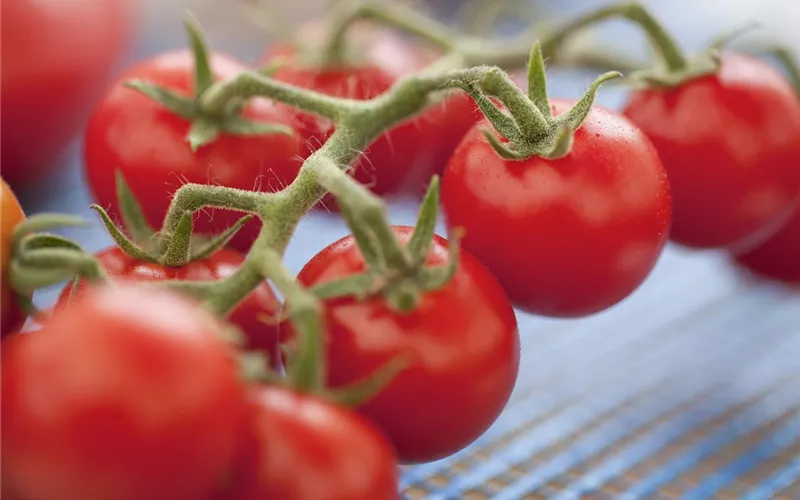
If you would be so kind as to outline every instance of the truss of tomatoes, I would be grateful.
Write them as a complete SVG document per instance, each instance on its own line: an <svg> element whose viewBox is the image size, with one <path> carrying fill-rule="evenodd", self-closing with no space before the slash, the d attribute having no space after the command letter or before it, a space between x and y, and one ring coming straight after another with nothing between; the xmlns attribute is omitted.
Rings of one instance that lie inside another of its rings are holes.
<svg viewBox="0 0 800 500"><path fill-rule="evenodd" d="M746 265L780 279L797 280L797 205L800 198L800 101L782 76L765 64L743 55L728 55L717 72L669 88L637 91L621 114L595 106L575 132L570 153L560 158L501 158L493 144L509 141L478 116L467 94L452 94L446 103L380 136L356 165L354 177L380 194L391 193L412 177L426 182L436 172L443 172L442 200L449 227L466 229L456 273L442 289L424 293L416 309L408 314L392 310L382 297L326 299L326 381L333 389L363 379L399 354L411 362L373 398L353 411L327 399L264 383L246 384L239 371L238 350L219 335L231 323L245 334L243 349L265 353L279 370L282 347L295 337L291 323L278 321L282 305L265 282L234 310L229 324L207 314L190 298L143 285L169 279L217 280L231 275L241 264L259 226L246 225L231 247L176 268L140 259L114 247L97 254L104 269L117 280L113 287L74 286L65 290L54 313L34 333L13 335L25 315L10 302L7 282L3 282L2 416L2 493L12 498L80 500L201 499L396 500L397 464L435 461L464 449L492 425L507 404L515 384L521 358L515 309L545 316L579 318L610 309L632 294L650 274L669 239L695 248L728 250ZM193 152L185 139L191 123L121 83L130 78L144 78L191 97L194 64L189 52L169 52L135 65L112 85L96 107L85 136L86 176L98 203L120 215L114 167L127 179L150 224L161 223L175 189L184 181L275 192L294 179L304 158L331 135L330 123L259 98L242 109L246 118L293 127L294 135L240 136L224 134ZM403 51L410 67L399 70L372 60L363 65L319 68L298 62L278 69L276 79L340 97L367 99L383 94L402 74L420 69L425 59L409 46L395 44L388 51ZM364 272L366 262L352 235L328 245L301 270L298 281L309 288ZM5 275L13 227L25 218L10 191L3 183L3 267ZM218 234L236 220L233 214L200 214L196 226L198 233ZM230 77L246 67L229 56L214 53L210 62L215 79ZM441 265L450 257L446 239L434 237L426 264ZM554 120L571 109L575 102L554 98L548 108ZM408 243L412 227L392 227L400 243ZM266 56L266 60L293 52L281 47Z"/></svg>

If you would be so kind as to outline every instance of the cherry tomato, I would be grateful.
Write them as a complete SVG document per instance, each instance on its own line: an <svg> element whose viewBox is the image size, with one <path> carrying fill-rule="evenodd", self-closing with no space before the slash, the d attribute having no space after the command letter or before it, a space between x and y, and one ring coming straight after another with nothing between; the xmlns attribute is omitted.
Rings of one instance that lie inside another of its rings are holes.
<svg viewBox="0 0 800 500"><path fill-rule="evenodd" d="M519 336L514 312L504 292L492 275L473 257L462 250L459 268L451 281L439 290L424 293L418 308L407 314L395 313L381 297L364 301L352 299L338 299L326 302L326 323L328 330L328 382L333 387L339 387L364 379L398 355L407 355L411 364L376 396L358 410L377 425L393 444L401 461L407 463L431 461L448 456L467 446L492 424L503 409L515 384L519 363ZM348 236L330 245L314 257L299 273L298 280L307 287L363 272L364 260L352 237ZM436 235L427 262L432 266L447 262L448 253L446 241ZM401 242L408 241L413 228L399 226L394 229Z"/></svg>
<svg viewBox="0 0 800 500"><path fill-rule="evenodd" d="M238 448L239 429L246 421L246 394L232 349L218 336L220 325L195 303L164 291L121 284L88 290L68 307L56 311L40 331L18 336L2 350L2 489L24 499L95 500L190 500L207 497L229 474Z"/></svg>
<svg viewBox="0 0 800 500"><path fill-rule="evenodd" d="M426 188L432 175L442 172L447 161L460 140L469 129L482 116L469 95L459 91L448 96L439 104L427 110L417 118L396 127L373 142L355 166L355 178L367 185L377 194L386 195L404 191L420 193ZM363 64L323 68L303 65L290 59L284 61L274 77L292 84L335 96L356 99L371 99L387 91L399 78L421 70L436 59L437 54L409 41L386 29L371 29L367 26L357 26L353 33L351 45L361 49ZM314 149L322 145L334 130L329 122L301 113L301 120L307 123L308 144ZM294 49L286 44L278 44L271 47L262 59L263 64L296 54ZM312 48L321 46L321 29L314 23L303 28L308 43ZM335 208L329 196L324 203L330 208Z"/></svg>
<svg viewBox="0 0 800 500"><path fill-rule="evenodd" d="M112 247L95 255L111 277L118 279L145 282L177 279L182 280L217 280L227 278L239 268L244 260L244 256L233 250L220 250L207 259L193 262L180 267L168 267L131 258L117 247ZM228 319L244 333L247 341L246 348L267 353L275 368L280 366L277 326L272 326L264 322L265 319L276 318L281 305L269 285L264 281L236 307ZM56 307L63 307L69 299L72 286L68 285L63 291ZM81 282L77 291L81 292L87 287Z"/></svg>
<svg viewBox="0 0 800 500"><path fill-rule="evenodd" d="M188 182L221 185L248 190L277 191L293 180L301 164L300 155L303 148L302 137L276 134L244 137L223 134L213 142L193 152L185 138L190 126L189 121L174 114L158 103L121 84L128 79L142 79L188 95L193 81L194 61L188 51L164 53L131 68L115 83L95 109L86 131L85 148L87 177L95 198L101 206L109 208L112 215L119 214L115 185L115 171L119 169L142 205L148 220L154 227L160 227L175 189ZM293 125L294 117L284 108L264 99L250 101L242 115L254 121ZM243 214L222 210L210 210L196 217L195 228L199 233L219 233L231 226ZM215 54L211 58L212 69L218 79L232 76L246 69L240 63L225 55ZM256 236L261 223L253 221L244 226L231 243L236 248L246 252Z"/></svg>
<svg viewBox="0 0 800 500"><path fill-rule="evenodd" d="M755 273L765 277L793 284L800 284L800 211L796 211L790 221L768 240L755 249L737 256L737 262Z"/></svg>
<svg viewBox="0 0 800 500"><path fill-rule="evenodd" d="M492 271L516 306L529 312L556 317L579 317L602 311L623 300L639 286L652 270L667 242L670 219L670 193L668 181L655 149L644 134L622 117L596 106L575 134L572 150L566 157L554 161L536 157L521 161L505 161L498 156L480 131L489 124L478 125L469 132L450 160L443 179L442 198L449 226L465 228L463 245ZM555 99L552 104L553 115L566 112L574 103Z"/></svg>
<svg viewBox="0 0 800 500"><path fill-rule="evenodd" d="M391 447L371 425L356 413L313 396L302 395L280 387L265 386L252 390L250 417L246 437L233 479L233 492L223 497L233 500L289 499L294 500L394 500L398 499L397 468Z"/></svg>
<svg viewBox="0 0 800 500"><path fill-rule="evenodd" d="M11 245L12 234L16 226L26 218L15 195L6 183L4 179L0 178L0 218L0 278L2 282L0 286L0 337L4 337L21 327L26 319L26 315L22 311L8 282L8 269L12 251Z"/></svg>
<svg viewBox="0 0 800 500"><path fill-rule="evenodd" d="M725 54L719 74L695 79L669 90L653 89L635 92L623 113L650 137L661 157L670 178L673 196L673 222L671 238L678 243L695 248L729 248L740 253L754 248L776 232L797 206L800 180L800 104L792 88L782 75L766 63L750 57L736 54Z"/></svg>
<svg viewBox="0 0 800 500"><path fill-rule="evenodd" d="M41 179L41 175L53 166L69 141L78 135L86 114L86 109L102 86L114 63L126 45L132 28L131 3L127 0L86 0L79 2L39 2L28 0L2 1L2 84L0 88L0 120L3 124L0 139L3 145L0 160L3 166L3 176L12 186Z"/></svg>

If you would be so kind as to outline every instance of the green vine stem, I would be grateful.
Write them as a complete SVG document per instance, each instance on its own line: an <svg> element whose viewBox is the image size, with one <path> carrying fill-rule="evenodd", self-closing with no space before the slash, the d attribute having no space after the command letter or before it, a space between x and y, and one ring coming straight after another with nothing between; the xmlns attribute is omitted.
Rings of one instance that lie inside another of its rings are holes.
<svg viewBox="0 0 800 500"><path fill-rule="evenodd" d="M796 90L797 93L800 97L800 65L790 50L786 47L776 47L771 52L772 54L785 69L792 84Z"/></svg>
<svg viewBox="0 0 800 500"><path fill-rule="evenodd" d="M331 55L341 50L348 27L360 19L373 20L411 34L457 57L456 61L458 66L492 65L507 69L521 68L527 61L530 47L536 39L540 41L544 58L556 64L574 64L607 65L612 69L639 69L636 64L598 53L596 48L587 51L573 50L571 54L562 49L575 34L604 21L619 18L627 20L639 26L644 32L656 50L662 67L640 72L638 79L650 85L669 86L716 71L719 64L719 45L694 58L688 59L673 38L649 11L639 2L621 2L598 9L545 31L539 22L518 36L503 40L490 40L480 37L455 33L450 28L403 5L385 0L351 0L344 3L331 24L327 48Z"/></svg>

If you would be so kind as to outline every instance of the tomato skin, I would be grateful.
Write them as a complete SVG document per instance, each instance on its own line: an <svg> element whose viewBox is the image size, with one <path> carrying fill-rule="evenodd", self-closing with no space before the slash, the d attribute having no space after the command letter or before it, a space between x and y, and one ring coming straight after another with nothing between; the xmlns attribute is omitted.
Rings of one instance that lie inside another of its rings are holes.
<svg viewBox="0 0 800 500"><path fill-rule="evenodd" d="M222 249L207 259L192 262L181 267L168 267L131 258L117 247L112 247L95 255L111 277L128 281L143 282L170 280L217 280L227 278L239 268L244 260L244 256L233 250ZM278 315L281 305L267 282L263 282L233 310L228 320L245 334L247 343L244 347L251 350L257 350L267 353L275 368L280 366L278 343L278 327L261 322L260 316L274 318ZM67 305L72 288L70 283L62 292L56 307L63 307ZM78 292L82 293L87 287L85 282L80 282Z"/></svg>
<svg viewBox="0 0 800 500"><path fill-rule="evenodd" d="M503 160L495 153L481 133L482 124L474 127L467 135L452 157L443 177L442 198L448 225L466 229L463 246L488 267L505 289L514 305L528 312L554 317L581 317L607 309L630 295L652 271L667 241L670 222L670 191L668 181L655 149L643 134L623 117L596 106L575 134L571 154L554 161L536 157L516 162ZM575 103L554 99L552 106L554 116L566 111Z"/></svg>
<svg viewBox="0 0 800 500"><path fill-rule="evenodd" d="M646 90L635 93L623 113L650 137L661 157L672 184L674 218L671 237L676 243L695 248L729 248L739 253L754 248L774 234L796 208L800 191L800 104L792 88L782 75L765 62L747 56L729 53L725 55L719 74L696 79L669 90Z"/></svg>
<svg viewBox="0 0 800 500"><path fill-rule="evenodd" d="M790 284L800 284L800 234L800 209L793 216L780 230L769 239L754 250L735 256L738 263L758 275Z"/></svg>
<svg viewBox="0 0 800 500"><path fill-rule="evenodd" d="M121 285L88 290L68 307L56 311L40 331L14 337L2 350L2 479L4 492L13 492L22 499L96 500L195 499L207 497L229 473L238 448L239 428L246 422L246 393L232 349L217 336L218 323L195 303L164 291Z"/></svg>
<svg viewBox="0 0 800 500"><path fill-rule="evenodd" d="M461 251L460 266L452 281L437 291L424 293L418 309L405 315L393 312L383 299L372 299L360 302L354 299L340 299L326 302L326 323L328 330L328 382L333 387L340 387L367 377L398 355L409 355L410 365L376 396L357 410L382 430L394 447L402 463L414 463L430 461L448 456L467 446L492 424L503 409L515 384L519 366L519 337L515 315L506 295L492 275L468 253ZM308 287L364 271L364 260L352 237L348 236L328 246L307 263L298 276L298 281ZM440 265L448 260L447 242L436 235L427 261L431 265ZM413 228L398 225L393 229L402 243L408 241Z"/></svg>
<svg viewBox="0 0 800 500"><path fill-rule="evenodd" d="M417 117L396 127L373 142L356 165L355 178L369 186L376 194L387 195L402 192L423 193L432 175L441 173L454 149L464 135L482 116L472 99L464 92L456 91ZM354 31L352 44L362 51L363 64L357 65L324 68L304 66L296 61L285 61L274 77L282 81L335 96L357 99L371 99L385 92L400 78L421 70L436 59L438 54L402 38L389 30L360 25ZM334 132L330 123L302 113L302 119L307 125L308 144L315 150ZM281 43L271 46L261 59L262 64L279 58L296 55L293 48ZM304 37L312 48L321 46L321 28L315 24L308 24L300 30L308 35ZM324 203L330 208L336 208L329 196Z"/></svg>
<svg viewBox="0 0 800 500"><path fill-rule="evenodd" d="M70 140L77 136L86 115L85 110L104 83L114 64L130 39L133 15L129 0L86 0L79 2L42 2L10 0L2 2L2 84L0 88L0 141L3 145L0 155L4 179L13 186L41 180L41 176L53 167Z"/></svg>
<svg viewBox="0 0 800 500"><path fill-rule="evenodd" d="M297 134L291 136L275 134L245 137L223 134L213 142L193 152L185 138L190 126L189 121L172 113L158 103L121 84L128 79L142 79L188 95L193 84L194 63L189 51L166 52L131 67L111 88L94 110L85 135L85 153L87 177L97 203L110 210L111 215L119 215L115 184L115 167L119 168L142 205L148 220L154 227L160 227L175 189L188 182L219 185L248 190L277 191L293 180L301 166L302 138ZM285 108L265 99L255 99L245 109L242 115L255 121L294 125L294 118ZM209 210L195 216L195 231L202 233L219 233L231 226L243 214L224 210ZM247 69L241 63L225 55L212 54L211 65L217 79L229 77ZM248 250L260 227L260 222L254 220L244 226L231 243L233 247L242 251Z"/></svg>
<svg viewBox="0 0 800 500"><path fill-rule="evenodd" d="M397 469L391 447L369 423L347 409L312 396L295 393L281 387L265 386L252 391L249 431L240 460L233 493L224 497L233 500L259 500L270 499L303 500L396 500L398 496Z"/></svg>
<svg viewBox="0 0 800 500"><path fill-rule="evenodd" d="M12 235L16 226L25 220L25 215L15 195L3 178L0 178L0 268L0 310L0 338L4 338L9 334L14 332L24 324L26 316L21 309L8 282L8 272L12 249Z"/></svg>

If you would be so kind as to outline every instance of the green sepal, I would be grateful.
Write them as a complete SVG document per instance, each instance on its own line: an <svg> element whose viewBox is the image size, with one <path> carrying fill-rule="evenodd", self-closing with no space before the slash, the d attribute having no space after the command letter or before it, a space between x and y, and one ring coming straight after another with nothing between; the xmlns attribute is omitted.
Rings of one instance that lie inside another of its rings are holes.
<svg viewBox="0 0 800 500"><path fill-rule="evenodd" d="M183 266L191 260L191 246L193 226L193 213L187 212L182 215L178 225L170 236L168 245L164 252L160 257L159 262L170 267L176 267Z"/></svg>
<svg viewBox="0 0 800 500"><path fill-rule="evenodd" d="M118 200L120 213L123 223L133 242L137 245L145 246L150 244L156 235L154 228L148 223L139 203L121 171L117 170L115 175L117 196Z"/></svg>
<svg viewBox="0 0 800 500"><path fill-rule="evenodd" d="M220 125L217 120L214 120L203 117L197 117L192 123L187 134L186 139L189 144L192 151L195 152L201 147L209 144L215 141L220 135L222 131Z"/></svg>
<svg viewBox="0 0 800 500"><path fill-rule="evenodd" d="M328 399L347 407L356 408L364 404L381 392L400 374L411 366L412 359L410 354L404 353L394 357L363 379L339 388L326 390L323 395Z"/></svg>
<svg viewBox="0 0 800 500"><path fill-rule="evenodd" d="M238 219L236 223L215 237L198 251L192 253L190 260L192 261L205 259L209 257L226 246L245 224L254 218L254 215L248 214Z"/></svg>
<svg viewBox="0 0 800 500"><path fill-rule="evenodd" d="M415 227L407 246L412 261L412 265L424 263L427 257L433 239L436 223L438 217L439 199L439 189L440 183L438 175L434 175L431 180L420 207Z"/></svg>
<svg viewBox="0 0 800 500"><path fill-rule="evenodd" d="M186 119L191 120L195 119L199 114L200 110L196 100L181 95L156 84L151 83L140 79L132 79L123 83L124 86L140 93L157 102L173 113Z"/></svg>
<svg viewBox="0 0 800 500"><path fill-rule="evenodd" d="M209 88L214 83L214 79L208 56L208 49L197 18L189 12L185 12L183 21L185 30L191 46L194 59L194 87L195 97L199 96Z"/></svg>
<svg viewBox="0 0 800 500"><path fill-rule="evenodd" d="M158 262L157 258L139 247L134 243L121 231L103 208L96 204L94 204L89 207L94 210L100 217L109 234L115 242L125 254L135 259L147 262Z"/></svg>

